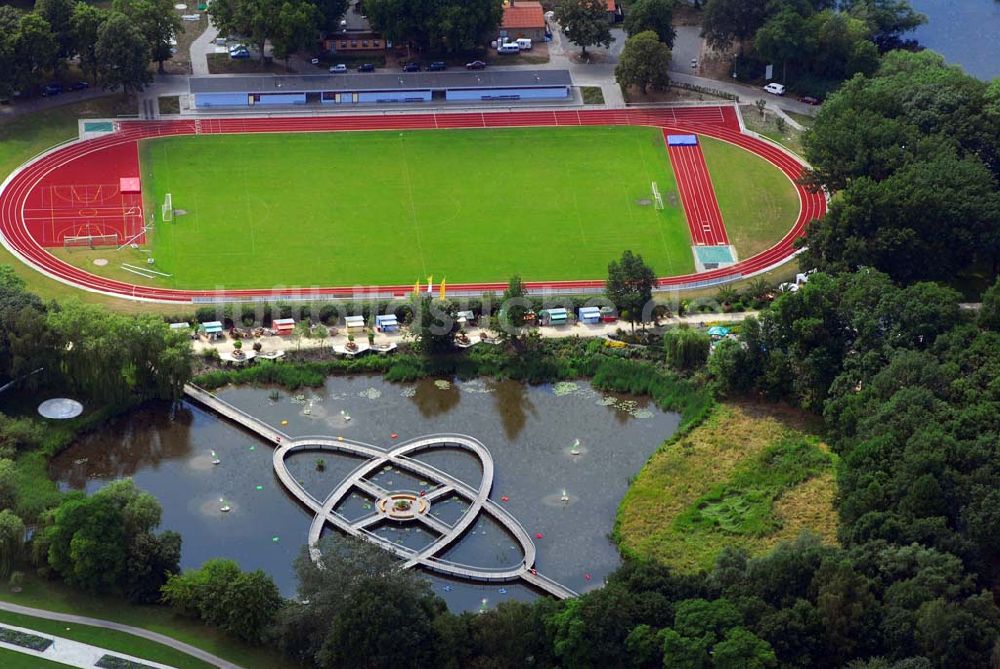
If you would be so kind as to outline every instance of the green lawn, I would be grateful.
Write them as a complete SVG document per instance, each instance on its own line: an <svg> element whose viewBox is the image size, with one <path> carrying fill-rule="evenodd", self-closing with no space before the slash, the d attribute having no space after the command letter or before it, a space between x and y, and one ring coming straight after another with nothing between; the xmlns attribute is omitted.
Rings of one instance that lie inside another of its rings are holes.
<svg viewBox="0 0 1000 669"><path fill-rule="evenodd" d="M0 648L0 667L7 669L65 669L68 665L50 661L4 648Z"/></svg>
<svg viewBox="0 0 1000 669"><path fill-rule="evenodd" d="M178 669L210 669L215 666L178 651L154 642L117 631L49 620L0 611L0 622L32 630L41 633L66 638L99 647L112 652L120 653L172 666Z"/></svg>
<svg viewBox="0 0 1000 669"><path fill-rule="evenodd" d="M608 262L629 248L642 253L660 276L693 271L687 228L680 207L659 211L638 201L650 199L650 182L656 180L665 192L675 184L660 131L648 128L593 127L176 137L146 141L142 148L144 180L150 203L161 203L166 192L172 193L174 207L188 211L170 224L158 224L152 241L157 268L175 276L157 284L193 288L255 288L283 285L411 284L430 275L453 282L503 281L516 272L528 280L599 278L606 274Z"/></svg>
<svg viewBox="0 0 1000 669"><path fill-rule="evenodd" d="M745 259L773 245L791 229L798 215L800 205L797 192L789 179L779 170L760 157L727 143L707 137L700 137L701 146L711 175L716 195L731 244L735 245L739 259Z"/></svg>
<svg viewBox="0 0 1000 669"><path fill-rule="evenodd" d="M215 629L175 615L169 608L161 606L143 606L131 605L119 598L86 595L54 582L43 580L27 572L22 592L14 594L5 586L0 586L0 600L37 608L66 613L70 613L118 622L154 631L205 650L248 669L296 669L297 665L287 660L277 652L267 647L250 647ZM0 662L0 667L6 669L6 665Z"/></svg>

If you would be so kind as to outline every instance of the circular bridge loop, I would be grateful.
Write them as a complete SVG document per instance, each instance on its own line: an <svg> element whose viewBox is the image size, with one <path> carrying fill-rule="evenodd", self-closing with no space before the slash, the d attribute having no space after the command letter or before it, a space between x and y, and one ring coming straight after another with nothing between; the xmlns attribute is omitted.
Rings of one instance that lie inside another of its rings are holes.
<svg viewBox="0 0 1000 669"><path fill-rule="evenodd" d="M700 134L724 141L756 154L779 169L794 184L800 199L800 213L788 233L774 246L728 267L687 275L661 278L658 282L660 289L715 285L758 274L789 260L797 252L793 242L804 234L807 223L825 215L827 197L821 192L813 192L797 182L804 167L800 160L776 145L742 132L735 105L709 105L633 110L571 110L401 114L393 116L369 115L338 115L280 118L220 118L196 122L192 120L117 122L115 133L62 145L33 159L11 174L0 187L0 243L30 266L54 279L81 289L136 300L182 303L269 298L276 299L300 297L301 291L247 290L212 291L180 290L136 285L91 274L54 257L44 249L27 222L24 211L33 194L50 174L79 160L99 163L93 170L100 172L101 152L122 145L135 146L144 138L202 133L315 132L436 128L479 128L608 125L637 125L657 127L671 132ZM528 291L588 292L602 290L604 281L595 280L526 282ZM309 297L350 298L356 295L357 287L328 287L309 291ZM501 291L507 286L501 283L449 284L455 293ZM410 290L410 286L370 286L365 292L375 295L393 295Z"/></svg>
<svg viewBox="0 0 1000 669"><path fill-rule="evenodd" d="M324 527L329 524L344 533L373 543L400 557L404 568L417 566L451 577L484 582L524 581L560 598L576 596L574 591L539 574L534 567L536 548L529 533L513 516L489 498L494 476L494 461L487 448L473 437L457 434L436 434L412 440L385 450L372 445L339 437L323 436L293 438L208 392L189 384L183 389L186 395L276 445L272 458L274 472L288 492L315 514L307 536L313 560L320 557L318 545ZM478 520L485 516L496 522L516 540L523 557L518 564L503 568L486 568L449 561L440 557ZM309 493L289 471L286 460L292 454L313 451L344 453L366 459L347 475L327 497L321 500ZM464 450L478 460L482 473L479 485L475 487L411 456L441 448ZM439 536L420 551L399 545L368 530L385 519L401 522L417 522ZM387 466L416 475L429 484L423 491L392 491L384 489L368 478ZM336 507L353 490L358 490L376 499L375 508L366 516L351 520L337 512ZM449 525L426 512L434 502L451 496L463 499L470 505L455 523ZM389 512L396 501L406 501L411 505L395 517ZM384 502L389 508L383 511L378 506Z"/></svg>

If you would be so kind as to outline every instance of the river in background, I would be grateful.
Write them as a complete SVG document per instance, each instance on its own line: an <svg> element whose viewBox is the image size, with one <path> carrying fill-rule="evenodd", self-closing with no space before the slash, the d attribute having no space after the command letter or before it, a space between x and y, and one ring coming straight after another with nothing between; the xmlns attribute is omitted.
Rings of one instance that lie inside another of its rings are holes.
<svg viewBox="0 0 1000 669"><path fill-rule="evenodd" d="M942 54L948 62L960 65L966 72L983 80L989 80L1000 75L1000 3L996 0L909 0L913 8L927 16L930 21L912 33L904 35L904 39L916 39L922 45Z"/></svg>
<svg viewBox="0 0 1000 669"><path fill-rule="evenodd" d="M296 393L246 387L220 390L222 398L295 436L341 435L385 448L429 433L458 432L480 439L492 453L497 468L490 498L502 504L536 538L538 571L578 591L599 586L621 561L609 537L619 502L629 482L656 448L678 428L679 416L661 411L645 399L601 393L585 383L533 386L512 382L427 380L411 384L392 384L378 377L330 378L324 388ZM272 473L270 445L187 401L175 409L155 404L120 418L99 432L88 436L53 460L50 474L65 489L96 490L114 479L129 477L160 500L163 507L162 529L176 530L183 536L182 567L192 568L213 557L232 557L245 569L264 569L287 597L295 594L293 563L305 541L312 516L286 493ZM512 540L495 522L482 520L441 557L487 567L516 565L521 557ZM431 576L432 586L453 610L471 610L512 598L529 599L538 595L518 584L473 585ZM324 498L360 460L346 456L309 453L289 457L290 469L310 493ZM418 457L477 487L482 472L473 457L448 449ZM417 527L380 528L398 542L416 547L429 539ZM400 472L380 472L378 482L386 487L416 489L421 485ZM454 522L464 509L461 503L436 506L446 522ZM325 472L315 469L318 456L326 462ZM344 504L362 505L368 502L359 496Z"/></svg>

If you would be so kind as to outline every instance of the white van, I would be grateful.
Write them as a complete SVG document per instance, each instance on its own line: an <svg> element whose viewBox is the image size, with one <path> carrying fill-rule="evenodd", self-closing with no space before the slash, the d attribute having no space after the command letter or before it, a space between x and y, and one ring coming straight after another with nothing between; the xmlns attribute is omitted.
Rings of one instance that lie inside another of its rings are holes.
<svg viewBox="0 0 1000 669"><path fill-rule="evenodd" d="M772 82L764 86L764 90L769 93L780 96L783 96L785 93L785 87L783 84Z"/></svg>
<svg viewBox="0 0 1000 669"><path fill-rule="evenodd" d="M497 52L500 54L516 54L520 52L520 46L515 42L510 43L503 43L497 47Z"/></svg>
<svg viewBox="0 0 1000 669"><path fill-rule="evenodd" d="M528 38L518 38L515 43L518 45L519 49L523 51L532 49L532 40Z"/></svg>

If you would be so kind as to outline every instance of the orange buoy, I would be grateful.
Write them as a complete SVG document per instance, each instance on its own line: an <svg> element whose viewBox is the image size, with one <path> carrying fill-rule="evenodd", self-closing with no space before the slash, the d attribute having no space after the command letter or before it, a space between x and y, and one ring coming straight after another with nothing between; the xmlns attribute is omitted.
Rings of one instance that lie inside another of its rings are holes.
<svg viewBox="0 0 1000 669"><path fill-rule="evenodd" d="M591 574L587 573L585 573L584 576L585 581L589 582L592 579Z"/></svg>
<svg viewBox="0 0 1000 669"><path fill-rule="evenodd" d="M537 532L535 536L536 539L542 539L544 535L540 532Z"/></svg>
<svg viewBox="0 0 1000 669"><path fill-rule="evenodd" d="M392 439L396 439L398 438L398 434L394 432L390 434Z"/></svg>
<svg viewBox="0 0 1000 669"><path fill-rule="evenodd" d="M507 502L509 501L509 497L505 495L501 497L501 501L503 502Z"/></svg>

